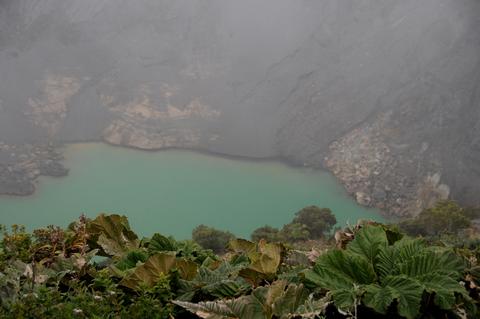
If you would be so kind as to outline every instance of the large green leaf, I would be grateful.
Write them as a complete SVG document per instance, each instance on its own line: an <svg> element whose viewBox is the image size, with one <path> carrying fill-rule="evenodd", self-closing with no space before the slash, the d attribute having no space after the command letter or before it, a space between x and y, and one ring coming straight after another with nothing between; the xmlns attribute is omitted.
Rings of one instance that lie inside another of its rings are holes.
<svg viewBox="0 0 480 319"><path fill-rule="evenodd" d="M175 256L161 253L152 256L143 264L135 268L133 272L123 279L120 283L120 285L130 288L134 290L137 290L143 286L152 287L158 282L162 275L168 274L170 270L176 266L176 260Z"/></svg>
<svg viewBox="0 0 480 319"><path fill-rule="evenodd" d="M350 254L342 250L334 249L320 256L313 268L305 272L305 278L307 282L323 288L331 290L346 289L351 289L356 284L370 284L376 282L376 275L372 265L364 258L356 254Z"/></svg>
<svg viewBox="0 0 480 319"><path fill-rule="evenodd" d="M356 305L360 304L360 301L364 292L364 288L363 285L357 286L359 285L354 285L348 289L337 289L331 290L328 294L333 300L336 307L340 310L345 312L349 312L353 311Z"/></svg>
<svg viewBox="0 0 480 319"><path fill-rule="evenodd" d="M385 291L389 289L392 282L392 278L407 278L416 282L421 288L421 293L417 294L419 299L424 291L434 296L434 303L443 309L453 309L456 302L456 295L463 295L465 299L469 298L466 293L466 291L459 283L464 265L462 259L448 251L426 247L425 243L420 240L402 239L384 252L379 254L379 264L377 268L389 279L382 278L383 293L388 296ZM388 274L399 274L400 276L391 276Z"/></svg>
<svg viewBox="0 0 480 319"><path fill-rule="evenodd" d="M361 229L357 232L353 241L348 244L347 249L350 252L355 253L367 259L372 265L375 264L378 253L385 248L388 244L387 236L384 229L379 226L375 226L367 225Z"/></svg>
<svg viewBox="0 0 480 319"><path fill-rule="evenodd" d="M283 281L278 281L267 287L260 287L254 290L251 295L240 297L236 299L224 300L220 300L211 302L189 303L191 302L174 301L172 302L203 318L235 318L242 319L246 318L259 319L284 318L288 318L291 313L294 313L299 306L304 304L307 298L307 293L302 286L290 285Z"/></svg>
<svg viewBox="0 0 480 319"><path fill-rule="evenodd" d="M324 314L326 309L329 304L329 299L326 297L319 299L314 298L311 294L308 299L301 305L292 313L282 316L286 319L297 318L307 319L311 319L324 318L320 315Z"/></svg>
<svg viewBox="0 0 480 319"><path fill-rule="evenodd" d="M243 239L237 239L231 241L229 244L230 249L239 254L244 254L249 258L251 263L250 268L259 272L266 274L275 274L280 264L282 256L285 251L283 245L275 243L268 243L261 239L257 244Z"/></svg>
<svg viewBox="0 0 480 319"><path fill-rule="evenodd" d="M101 214L95 219L87 223L87 231L90 237L89 240L89 246L96 248L101 248L100 254L104 256L121 256L129 251L139 247L139 241L137 236L130 228L127 218L116 214L110 215Z"/></svg>
<svg viewBox="0 0 480 319"><path fill-rule="evenodd" d="M277 271L281 263L285 250L284 245L273 243L268 243L263 240L259 241L258 244L243 240L235 240L230 243L230 248L238 253L245 254L248 258L250 262L250 265L240 271L239 275L256 285L263 280L273 280L276 276Z"/></svg>
<svg viewBox="0 0 480 319"><path fill-rule="evenodd" d="M448 310L453 309L456 303L456 295L460 295L464 297L462 298L469 299L470 298L467 292L464 287L459 282L458 278L458 274L454 273L446 273L440 274L436 273L432 273L423 276L418 279L423 285L426 291L434 296L434 303L442 309Z"/></svg>
<svg viewBox="0 0 480 319"><path fill-rule="evenodd" d="M241 319L245 318L258 319L264 319L268 318L264 315L262 305L254 300L249 296L244 296L237 299L231 300L224 300L195 303L179 301L172 301L173 303L186 309L201 318L212 319Z"/></svg>
<svg viewBox="0 0 480 319"><path fill-rule="evenodd" d="M427 275L434 273L455 273L459 275L463 271L462 260L457 256L451 253L438 253L428 250L424 250L423 252L413 256L410 258L398 263L398 272L412 277L417 277Z"/></svg>
<svg viewBox="0 0 480 319"><path fill-rule="evenodd" d="M419 238L414 239L406 237L401 240L396 242L392 247L396 252L400 260L406 260L411 258L425 251L425 248L427 248L426 242L422 239L417 239Z"/></svg>
<svg viewBox="0 0 480 319"><path fill-rule="evenodd" d="M233 265L225 261L212 268L207 264L202 266L199 270L197 277L194 279L201 282L210 283L214 283L218 281L229 279L235 279L238 275L239 271L245 266L241 264L239 265Z"/></svg>
<svg viewBox="0 0 480 319"><path fill-rule="evenodd" d="M395 300L397 304L398 313L408 319L412 319L416 317L419 311L423 292L424 290L422 285L416 280L403 275L403 276L387 276L381 286L377 285L369 285L365 287L365 294L362 302L367 306L382 314L386 314L387 310Z"/></svg>
<svg viewBox="0 0 480 319"><path fill-rule="evenodd" d="M248 256L253 253L257 252L257 244L253 242L243 239L234 239L229 242L228 247L231 250L236 253L240 254L244 254Z"/></svg>
<svg viewBox="0 0 480 319"><path fill-rule="evenodd" d="M332 250L320 256L312 269L305 271L305 282L312 288L321 288L329 290L329 294L338 308L349 311L360 301L377 312L385 314L388 308L395 302L399 314L408 318L415 318L418 314L423 293L427 293L434 297L433 301L442 309L455 309L458 296L463 296L463 300L469 300L466 290L458 283L461 279L462 270L466 267L463 260L448 250L438 247L428 247L423 240L404 238L389 245L383 228L376 226L366 226L357 233L355 239L349 244L345 250Z"/></svg>
<svg viewBox="0 0 480 319"><path fill-rule="evenodd" d="M282 288L283 292L279 297L272 301L272 307L274 315L280 318L286 317L290 315L295 313L300 306L304 305L308 297L308 291L301 285L295 285L291 284ZM286 285L286 282L280 281L285 285Z"/></svg>
<svg viewBox="0 0 480 319"><path fill-rule="evenodd" d="M249 257L252 262L250 268L259 272L266 274L274 274L276 273L281 262L282 255L284 251L284 247L282 245L274 243L268 243L261 240L258 244L258 252L250 254Z"/></svg>
<svg viewBox="0 0 480 319"><path fill-rule="evenodd" d="M212 296L217 298L232 297L236 297L251 290L251 286L242 278L238 278L238 273L243 267L242 265L234 266L224 261L221 265L214 269L210 269L208 266L201 266L194 278L188 281L182 280L181 283L180 295L178 299L184 301L189 301L198 293L203 296Z"/></svg>
<svg viewBox="0 0 480 319"><path fill-rule="evenodd" d="M193 261L182 258L177 258L175 265L175 268L179 271L180 275L181 278L185 280L191 280L196 277L196 276L198 272L198 265L194 262Z"/></svg>
<svg viewBox="0 0 480 319"><path fill-rule="evenodd" d="M160 234L156 233L155 233L150 240L148 244L148 252L152 255L156 253L163 252L172 251L176 251L176 246L174 241Z"/></svg>
<svg viewBox="0 0 480 319"><path fill-rule="evenodd" d="M379 280L381 280L387 276L396 273L397 261L398 254L396 250L391 246L384 249L380 250L377 256L377 262L375 266L376 273L378 274Z"/></svg>
<svg viewBox="0 0 480 319"><path fill-rule="evenodd" d="M133 250L129 252L124 256L124 257L117 262L116 261L115 266L118 270L123 271L133 268L139 263L143 263L148 259L148 255L145 251L141 250Z"/></svg>
<svg viewBox="0 0 480 319"><path fill-rule="evenodd" d="M373 266L366 258L358 254L336 249L328 252L320 256L313 268L304 272L306 284L312 288L321 288L329 290L329 294L338 308L347 311L353 310L354 306L359 304L364 291L363 286L376 283L377 278Z"/></svg>
<svg viewBox="0 0 480 319"><path fill-rule="evenodd" d="M399 264L408 260L424 251L426 246L423 240L407 238L404 238L394 243L394 245L385 247L385 248L380 250L377 256L375 268L380 278L380 280L385 277L392 274L396 274L399 272L398 269Z"/></svg>
<svg viewBox="0 0 480 319"><path fill-rule="evenodd" d="M251 286L246 283L246 282L238 280L229 280L227 279L203 286L202 289L203 292L215 297L219 298L230 297L237 297L243 293L245 293L251 290Z"/></svg>

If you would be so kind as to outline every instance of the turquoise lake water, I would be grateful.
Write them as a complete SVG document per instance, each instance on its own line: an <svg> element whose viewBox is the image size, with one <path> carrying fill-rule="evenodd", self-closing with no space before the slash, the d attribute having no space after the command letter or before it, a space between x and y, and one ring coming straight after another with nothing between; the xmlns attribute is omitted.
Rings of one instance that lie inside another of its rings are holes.
<svg viewBox="0 0 480 319"><path fill-rule="evenodd" d="M248 161L212 156L192 151L174 150L155 152L146 152L100 144L73 144L65 148L65 166L70 169L69 176L60 178L44 177L39 178L36 194L26 197L0 196L0 224L24 224L30 229L51 224L66 226L83 212L91 217L103 212L126 214L133 229L141 235L148 236L156 232L183 238L190 238L191 230L199 224L206 224L220 229L229 230L239 236L247 237L254 229L266 224L279 227L291 220L295 212L308 205L314 205L331 208L340 224L354 223L359 219L383 220L376 211L358 206L346 193L331 174L323 171L304 168L294 168L280 162L270 161Z"/></svg>

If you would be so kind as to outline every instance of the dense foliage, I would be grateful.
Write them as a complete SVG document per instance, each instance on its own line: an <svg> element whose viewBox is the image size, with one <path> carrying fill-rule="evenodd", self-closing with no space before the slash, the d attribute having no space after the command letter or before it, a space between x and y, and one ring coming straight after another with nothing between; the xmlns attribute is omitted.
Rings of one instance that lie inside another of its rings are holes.
<svg viewBox="0 0 480 319"><path fill-rule="evenodd" d="M480 209L471 207L467 208L462 207L452 200L444 200L436 203L433 207L423 210L419 215L414 218L402 221L399 225L404 231L411 235L419 235L433 237L439 237L447 234L456 235L471 226L473 220L480 218Z"/></svg>
<svg viewBox="0 0 480 319"><path fill-rule="evenodd" d="M15 226L8 232L5 228L0 247L0 317L5 318L227 318L427 318L475 318L479 316L480 266L477 261L477 245L462 246L428 242L424 239L407 237L394 227L371 223L363 223L336 233L337 248L305 251L294 245L262 240L255 242L231 238L224 255L219 256L192 241L179 241L156 233L150 238L140 238L131 230L126 217L117 215L100 215L92 221L82 217L65 229L52 226L28 234L23 227ZM312 210L296 215L292 224L311 226ZM272 228L263 227L262 231L268 235L277 234ZM323 237L328 227L313 236ZM213 232L209 227L200 227L202 231ZM329 213L325 211L320 215L328 219Z"/></svg>

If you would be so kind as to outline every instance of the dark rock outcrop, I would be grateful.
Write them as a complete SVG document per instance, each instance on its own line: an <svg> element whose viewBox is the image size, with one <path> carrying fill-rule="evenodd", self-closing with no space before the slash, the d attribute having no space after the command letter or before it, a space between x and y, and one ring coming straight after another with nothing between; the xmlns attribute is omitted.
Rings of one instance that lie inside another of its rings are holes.
<svg viewBox="0 0 480 319"><path fill-rule="evenodd" d="M35 190L35 181L40 175L47 176L53 176L58 177L67 175L68 171L62 164L63 158L53 145L39 145L23 144L9 145L4 143L0 143L0 194L15 195L23 196L32 194Z"/></svg>

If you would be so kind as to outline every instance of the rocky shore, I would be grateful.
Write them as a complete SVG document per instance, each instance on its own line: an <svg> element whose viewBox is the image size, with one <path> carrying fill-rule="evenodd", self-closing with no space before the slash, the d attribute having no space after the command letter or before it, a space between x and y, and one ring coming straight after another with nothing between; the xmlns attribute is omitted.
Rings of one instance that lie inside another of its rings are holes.
<svg viewBox="0 0 480 319"><path fill-rule="evenodd" d="M435 161L428 159L429 144L425 142L419 144L396 144L392 142L391 123L390 124L391 111L376 117L371 123L367 123L353 130L341 138L330 144L328 154L325 158L324 164L339 180L344 186L349 194L353 196L360 205L379 208L386 216L407 217L418 214L422 209L432 206L436 201L449 198L450 192L450 187L442 183L442 169L441 165L435 165Z"/></svg>
<svg viewBox="0 0 480 319"><path fill-rule="evenodd" d="M60 152L51 144L34 145L30 144L13 145L0 142L0 194L7 195L11 195L24 196L33 194L35 190L35 182L39 176L54 176L56 177L68 175L68 171L61 162L63 158Z"/></svg>

